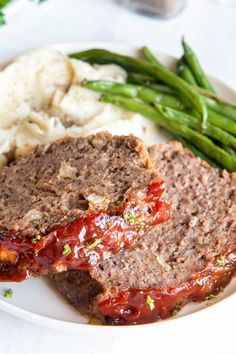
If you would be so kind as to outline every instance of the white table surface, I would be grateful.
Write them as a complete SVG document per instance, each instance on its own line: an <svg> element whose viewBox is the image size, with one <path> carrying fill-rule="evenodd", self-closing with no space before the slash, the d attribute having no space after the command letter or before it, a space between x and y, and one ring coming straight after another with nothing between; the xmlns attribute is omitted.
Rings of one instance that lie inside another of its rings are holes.
<svg viewBox="0 0 236 354"><path fill-rule="evenodd" d="M224 6L214 4L205 0L190 0L188 7L177 17L167 21L147 18L130 12L122 7L114 0L51 0L39 6L29 1L22 0L18 13L13 14L9 13L8 25L0 29L0 55L6 58L35 47L43 46L48 44L87 41L110 41L141 46L145 44L159 51L179 56L181 51L180 40L184 34L198 54L207 72L215 75L236 89L236 7ZM167 353L236 354L236 348L235 342L236 326L232 311L228 310L219 319L216 313L214 321L201 323L197 319L192 327L188 329L188 334L181 322L168 337L158 329L156 335L131 337L114 338L105 336L88 336L66 332L59 332L31 324L0 311L0 354L25 354L29 353L38 354L63 354L67 353L90 354L96 353L100 354L137 353Z"/></svg>

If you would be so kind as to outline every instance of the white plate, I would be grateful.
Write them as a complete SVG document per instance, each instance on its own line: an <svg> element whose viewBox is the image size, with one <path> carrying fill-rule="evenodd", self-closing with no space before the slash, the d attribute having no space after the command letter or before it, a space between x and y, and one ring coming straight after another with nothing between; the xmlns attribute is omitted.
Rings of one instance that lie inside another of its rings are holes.
<svg viewBox="0 0 236 354"><path fill-rule="evenodd" d="M117 327L92 325L87 323L87 319L79 314L58 295L46 282L41 279L31 278L21 283L0 283L0 309L10 313L18 317L46 326L58 329L67 329L71 331L82 332L89 334L104 334L108 335L126 334L131 332L134 334L141 330L143 332L147 330L148 332L166 326L168 331L177 324L184 321L191 326L192 321L203 320L212 316L216 313L220 316L227 311L233 310L235 307L236 278L232 280L230 284L221 295L218 296L216 301L206 302L199 304L191 304L187 306L180 312L176 318L145 325ZM70 53L91 48L102 48L118 52L125 54L136 55L138 50L129 46L95 42L97 43L93 43L56 45L52 46L66 53ZM215 78L210 78L220 96L231 102L236 102L236 92ZM171 68L175 65L176 59L170 56L158 53L158 57L162 63ZM2 295L7 288L12 288L14 293L12 299L6 299ZM166 135L160 133L157 142L166 141ZM6 62L10 58L2 58L2 62Z"/></svg>

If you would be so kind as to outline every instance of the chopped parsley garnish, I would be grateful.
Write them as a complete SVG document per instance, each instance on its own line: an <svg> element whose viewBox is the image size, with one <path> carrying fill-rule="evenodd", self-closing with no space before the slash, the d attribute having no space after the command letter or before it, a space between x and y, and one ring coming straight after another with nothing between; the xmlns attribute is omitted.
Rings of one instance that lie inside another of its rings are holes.
<svg viewBox="0 0 236 354"><path fill-rule="evenodd" d="M132 218L132 216L133 216L131 211L128 212L123 215L123 218L126 220L130 220L128 219Z"/></svg>
<svg viewBox="0 0 236 354"><path fill-rule="evenodd" d="M130 224L132 225L136 223L137 223L138 219L134 218L130 218L129 221Z"/></svg>
<svg viewBox="0 0 236 354"><path fill-rule="evenodd" d="M63 254L64 256L68 256L71 252L71 248L70 248L69 244L65 244L64 247Z"/></svg>
<svg viewBox="0 0 236 354"><path fill-rule="evenodd" d="M13 291L10 287L9 289L5 290L4 295L4 297L8 298L12 298L13 296Z"/></svg>
<svg viewBox="0 0 236 354"><path fill-rule="evenodd" d="M144 227L142 223L140 223L139 226L139 230L141 233L144 229Z"/></svg>
<svg viewBox="0 0 236 354"><path fill-rule="evenodd" d="M221 256L217 258L217 264L220 265L224 265L225 261L225 257L223 256Z"/></svg>
<svg viewBox="0 0 236 354"><path fill-rule="evenodd" d="M172 315L173 317L177 315L179 311L179 310L180 309L176 308L172 311Z"/></svg>
<svg viewBox="0 0 236 354"><path fill-rule="evenodd" d="M133 217L133 215L131 211L128 212L124 214L123 215L124 220L128 222L130 225L134 225L137 224L139 228L140 233L142 230L143 232L144 226L142 222L142 218L140 217Z"/></svg>
<svg viewBox="0 0 236 354"><path fill-rule="evenodd" d="M203 279L197 279L196 282L198 285L202 286L203 284Z"/></svg>
<svg viewBox="0 0 236 354"><path fill-rule="evenodd" d="M146 299L146 300L147 305L149 305L151 311L153 311L155 307L154 300L148 295Z"/></svg>
<svg viewBox="0 0 236 354"><path fill-rule="evenodd" d="M86 249L87 247L89 249L94 247L98 245L102 240L99 238L95 238L95 241L92 243L86 245Z"/></svg>
<svg viewBox="0 0 236 354"><path fill-rule="evenodd" d="M213 300L217 298L217 296L213 294L211 294L207 296L206 299L207 300Z"/></svg>
<svg viewBox="0 0 236 354"><path fill-rule="evenodd" d="M34 244L36 244L38 240L39 241L41 239L41 235L37 234L31 239L31 242Z"/></svg>

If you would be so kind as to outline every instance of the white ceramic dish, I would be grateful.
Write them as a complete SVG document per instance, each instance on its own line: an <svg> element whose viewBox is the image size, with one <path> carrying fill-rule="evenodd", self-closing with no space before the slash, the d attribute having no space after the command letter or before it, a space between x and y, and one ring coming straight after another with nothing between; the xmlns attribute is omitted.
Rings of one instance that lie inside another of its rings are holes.
<svg viewBox="0 0 236 354"><path fill-rule="evenodd" d="M176 318L145 325L118 327L100 326L88 324L87 319L79 314L59 296L50 287L46 282L41 279L31 278L22 283L0 283L0 309L10 313L16 316L51 328L62 329L90 334L97 333L109 335L126 334L129 332L135 334L141 331L151 331L161 327L166 326L167 331L181 322L186 322L186 325L191 325L192 321L203 320L217 312L220 317L225 311L229 311L235 307L236 301L236 278L232 280L223 293L219 295L215 301L200 303L202 304L191 304L187 306L180 312ZM95 43L56 45L52 46L66 53L70 53L91 48L102 48L126 54L137 55L137 48L133 48L129 46L95 42ZM220 96L231 102L236 102L236 92L215 78L209 77ZM158 58L167 66L171 68L176 63L176 58L163 54L158 54ZM13 289L14 295L10 300L3 297L4 292L8 287ZM167 134L160 132L156 142L167 141ZM2 62L6 62L10 58L3 58Z"/></svg>

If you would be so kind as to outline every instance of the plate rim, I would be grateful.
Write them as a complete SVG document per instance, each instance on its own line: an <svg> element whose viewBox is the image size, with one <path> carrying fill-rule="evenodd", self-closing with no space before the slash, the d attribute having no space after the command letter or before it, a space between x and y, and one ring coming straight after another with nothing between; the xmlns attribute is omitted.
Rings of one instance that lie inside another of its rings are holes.
<svg viewBox="0 0 236 354"><path fill-rule="evenodd" d="M171 325L175 325L176 321L181 322L186 321L184 322L192 321L192 318L201 319L202 315L207 314L210 318L213 310L214 313L216 307L221 311L225 312L226 301L231 310L233 307L233 301L235 300L236 292L221 301L214 303L212 303L208 306L200 310L180 317L176 316L177 317L145 324L125 326L119 326L97 325L86 323L78 323L62 320L60 320L36 314L30 311L22 309L5 301L0 299L0 309L14 316L38 325L53 329L63 330L87 334L104 334L104 328L107 335L111 336L118 335L125 335L131 332L130 334L135 334L141 331L146 333L156 328L167 326L169 330ZM220 318L220 311L219 313L218 312Z"/></svg>

